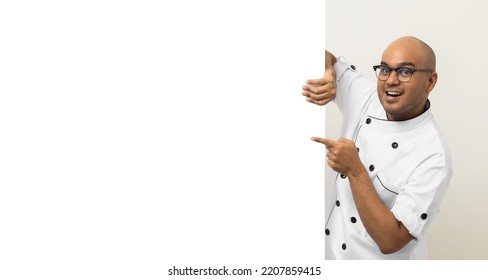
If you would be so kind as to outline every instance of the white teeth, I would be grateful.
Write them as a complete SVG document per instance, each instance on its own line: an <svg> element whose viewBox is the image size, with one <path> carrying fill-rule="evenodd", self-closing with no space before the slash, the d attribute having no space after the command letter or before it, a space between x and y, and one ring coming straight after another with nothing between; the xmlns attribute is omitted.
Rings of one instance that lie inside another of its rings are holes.
<svg viewBox="0 0 488 280"><path fill-rule="evenodd" d="M394 96L398 96L402 94L401 92L387 91L386 93L389 95Z"/></svg>

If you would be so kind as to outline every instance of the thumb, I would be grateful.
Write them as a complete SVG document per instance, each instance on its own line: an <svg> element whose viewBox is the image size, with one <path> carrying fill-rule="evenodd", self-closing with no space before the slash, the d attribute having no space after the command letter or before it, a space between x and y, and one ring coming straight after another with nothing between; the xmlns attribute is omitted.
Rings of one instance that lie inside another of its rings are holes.
<svg viewBox="0 0 488 280"><path fill-rule="evenodd" d="M319 86L325 84L326 81L322 78L318 78L320 79L310 79L305 82L309 85L317 86L318 84Z"/></svg>

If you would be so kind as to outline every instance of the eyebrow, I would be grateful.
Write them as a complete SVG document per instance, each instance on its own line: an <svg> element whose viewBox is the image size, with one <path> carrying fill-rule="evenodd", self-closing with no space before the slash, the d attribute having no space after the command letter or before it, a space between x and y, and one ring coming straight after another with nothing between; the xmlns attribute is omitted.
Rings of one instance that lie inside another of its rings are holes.
<svg viewBox="0 0 488 280"><path fill-rule="evenodd" d="M414 63L410 62L403 62L399 64L397 68L408 66L414 67L415 66ZM391 68L386 62L382 61L381 62L380 64L383 65L387 66Z"/></svg>

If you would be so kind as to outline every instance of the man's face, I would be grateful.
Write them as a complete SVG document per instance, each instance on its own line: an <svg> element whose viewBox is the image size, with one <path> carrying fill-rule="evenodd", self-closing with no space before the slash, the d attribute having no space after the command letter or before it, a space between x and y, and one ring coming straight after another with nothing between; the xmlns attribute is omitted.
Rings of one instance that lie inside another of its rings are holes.
<svg viewBox="0 0 488 280"><path fill-rule="evenodd" d="M379 99L387 114L388 119L394 121L401 121L415 118L424 112L427 99L437 80L437 72L414 72L408 82L400 82L395 71L391 71L390 75L386 81L377 80L377 88ZM422 47L416 42L411 40L399 40L394 42L384 51L381 64L393 69L401 67L412 69L426 69L430 68L427 61L425 52L422 51Z"/></svg>

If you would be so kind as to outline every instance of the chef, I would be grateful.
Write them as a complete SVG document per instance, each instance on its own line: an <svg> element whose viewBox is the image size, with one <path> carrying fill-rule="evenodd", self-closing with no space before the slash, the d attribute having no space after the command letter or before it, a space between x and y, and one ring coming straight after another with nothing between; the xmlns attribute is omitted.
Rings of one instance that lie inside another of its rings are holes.
<svg viewBox="0 0 488 280"><path fill-rule="evenodd" d="M325 234L326 259L427 259L426 232L436 216L452 175L452 166L449 148L432 114L428 97L437 82L436 59L433 50L424 42L417 38L408 36L395 40L385 49L380 63L373 67L377 77L376 85L362 76L342 57L338 59L331 53L326 52L326 70L323 78L310 80L303 87L302 93L309 102L322 106L334 100L344 117L340 140L317 137L311 139L326 146L327 162L331 169L327 177L328 197Z"/></svg>

